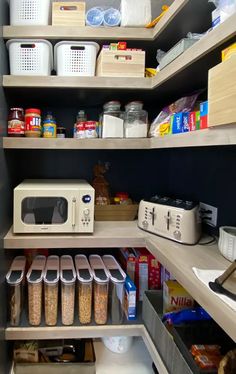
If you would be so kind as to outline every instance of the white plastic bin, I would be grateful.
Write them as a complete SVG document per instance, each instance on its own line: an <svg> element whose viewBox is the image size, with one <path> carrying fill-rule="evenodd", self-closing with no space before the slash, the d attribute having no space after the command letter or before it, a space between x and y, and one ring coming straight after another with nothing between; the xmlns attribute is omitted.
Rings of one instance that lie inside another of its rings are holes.
<svg viewBox="0 0 236 374"><path fill-rule="evenodd" d="M50 23L51 13L51 0L10 0L10 25L14 26L23 25L47 25Z"/></svg>
<svg viewBox="0 0 236 374"><path fill-rule="evenodd" d="M58 76L95 76L96 57L99 49L99 45L94 42L79 42L67 41L63 41L56 44L54 50L54 67L56 71Z"/></svg>
<svg viewBox="0 0 236 374"><path fill-rule="evenodd" d="M41 40L21 39L23 40L15 39L11 39L6 44L9 51L10 74L15 75L29 75L34 76L38 75L45 76L50 75L53 65L52 47L51 43L46 40Z"/></svg>

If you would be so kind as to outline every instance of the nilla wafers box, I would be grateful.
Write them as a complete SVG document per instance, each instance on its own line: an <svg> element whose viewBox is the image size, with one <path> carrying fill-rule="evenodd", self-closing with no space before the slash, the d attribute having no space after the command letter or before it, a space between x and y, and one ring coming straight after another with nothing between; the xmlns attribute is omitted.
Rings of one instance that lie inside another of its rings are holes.
<svg viewBox="0 0 236 374"><path fill-rule="evenodd" d="M194 305L194 300L188 292L175 280L168 280L163 283L163 313L164 313L181 310L181 309L192 308Z"/></svg>

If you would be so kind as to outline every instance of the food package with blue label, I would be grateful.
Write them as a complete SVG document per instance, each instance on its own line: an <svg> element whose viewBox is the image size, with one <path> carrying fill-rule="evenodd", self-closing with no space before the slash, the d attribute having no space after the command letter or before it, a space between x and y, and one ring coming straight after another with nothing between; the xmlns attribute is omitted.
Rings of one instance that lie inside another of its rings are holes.
<svg viewBox="0 0 236 374"><path fill-rule="evenodd" d="M127 276L125 282L125 287L124 306L124 310L127 320L135 320L136 318L136 287L132 280Z"/></svg>
<svg viewBox="0 0 236 374"><path fill-rule="evenodd" d="M200 103L200 129L204 129L208 127L208 101L207 101Z"/></svg>

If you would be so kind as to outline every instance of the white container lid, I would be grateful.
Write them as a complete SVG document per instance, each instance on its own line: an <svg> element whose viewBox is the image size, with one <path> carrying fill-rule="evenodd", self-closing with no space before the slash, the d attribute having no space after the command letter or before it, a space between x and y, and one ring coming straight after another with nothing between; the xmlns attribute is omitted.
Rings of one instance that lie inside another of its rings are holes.
<svg viewBox="0 0 236 374"><path fill-rule="evenodd" d="M76 278L76 274L74 265L72 257L69 255L64 255L60 257L60 280L65 284L71 284L75 283Z"/></svg>
<svg viewBox="0 0 236 374"><path fill-rule="evenodd" d="M109 275L107 270L100 256L98 255L90 255L89 258L89 260L92 272L94 279L97 283L104 284L109 282Z"/></svg>
<svg viewBox="0 0 236 374"><path fill-rule="evenodd" d="M19 43L26 46L27 45L33 45L38 42L43 43L49 46L50 54L50 65L51 71L53 68L53 49L52 45L49 41L42 39L11 39L6 42L7 49L8 48L9 50L10 45L14 43Z"/></svg>
<svg viewBox="0 0 236 374"><path fill-rule="evenodd" d="M93 279L93 276L91 268L86 256L84 255L76 255L75 258L75 264L77 275L78 282L79 281L83 283L91 283Z"/></svg>
<svg viewBox="0 0 236 374"><path fill-rule="evenodd" d="M16 285L21 283L24 277L26 262L26 257L24 256L18 256L14 258L14 259L6 276L6 280L8 284L12 285Z"/></svg>
<svg viewBox="0 0 236 374"><path fill-rule="evenodd" d="M35 257L27 274L27 281L34 284L39 283L42 281L44 275L46 262L46 256L45 256L40 255Z"/></svg>
<svg viewBox="0 0 236 374"><path fill-rule="evenodd" d="M43 278L45 283L49 285L53 285L57 283L58 283L59 279L60 272L59 269L59 256L53 255L52 255L47 258L47 260L44 275L44 277Z"/></svg>
<svg viewBox="0 0 236 374"><path fill-rule="evenodd" d="M97 42L83 41L62 41L55 44L54 49L54 69L57 70L57 51L58 47L65 45L70 45L71 47L71 48L75 47L93 46L96 48L96 52L97 54L100 48L100 47Z"/></svg>
<svg viewBox="0 0 236 374"><path fill-rule="evenodd" d="M110 280L114 283L124 283L126 278L126 274L125 273L120 266L114 257L110 255L105 255L101 257L107 270L108 271Z"/></svg>

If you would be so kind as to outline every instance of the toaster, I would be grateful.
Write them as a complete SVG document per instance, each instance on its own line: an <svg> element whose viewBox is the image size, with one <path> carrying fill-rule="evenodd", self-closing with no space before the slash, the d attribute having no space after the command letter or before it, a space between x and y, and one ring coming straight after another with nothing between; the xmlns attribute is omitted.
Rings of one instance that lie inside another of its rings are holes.
<svg viewBox="0 0 236 374"><path fill-rule="evenodd" d="M199 205L191 201L185 201L178 199L172 199L168 197L161 197L157 195L147 200L141 200L139 205L138 218L138 224L139 228L151 233L173 240L177 242L190 245L195 244L199 241L201 234L201 220L199 212Z"/></svg>

